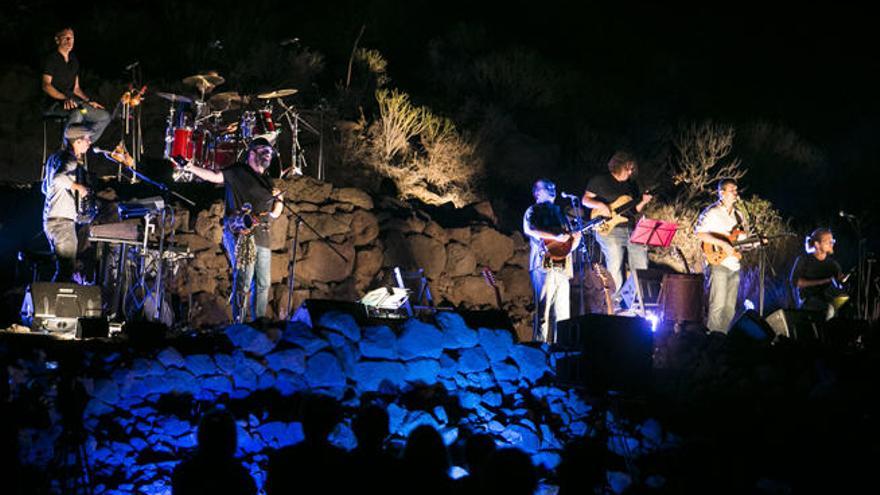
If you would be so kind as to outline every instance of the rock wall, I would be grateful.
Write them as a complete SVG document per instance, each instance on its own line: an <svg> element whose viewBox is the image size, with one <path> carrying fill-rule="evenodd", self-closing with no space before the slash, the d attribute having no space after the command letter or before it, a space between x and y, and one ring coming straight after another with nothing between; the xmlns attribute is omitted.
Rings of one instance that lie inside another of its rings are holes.
<svg viewBox="0 0 880 495"><path fill-rule="evenodd" d="M527 268L529 247L519 232L507 236L493 227L494 215L487 203L475 207L469 224L447 228L427 213L390 198L381 198L378 204L365 192L352 188L341 188L307 177L298 177L276 183L293 202L292 207L318 232L329 239L335 249L346 257L344 261L308 228L300 226L292 309L308 298L323 298L354 301L371 289L391 283L392 268L399 265L405 272L422 268L436 303L471 309L496 307L495 293L482 276L482 267L488 267L494 272L506 309L523 341L531 337L530 314L526 307L532 300ZM207 209L188 215L179 212L177 240L189 246L196 256L171 282L182 296L193 292L195 302L192 324L198 326L219 324L230 320L227 300L230 289L229 266L221 247L223 205L218 201ZM288 290L288 265L297 224L286 211L271 227L272 251L272 285L269 310L272 317L283 318L287 310Z"/></svg>
<svg viewBox="0 0 880 495"><path fill-rule="evenodd" d="M123 341L91 349L55 369L52 355L40 350L10 365L12 396L16 397L41 380L47 390L58 390L58 371L78 369L76 380L84 385L84 440L96 494L123 493L170 494L169 478L175 464L196 446L195 430L200 412L221 403L237 417L240 454L260 485L269 451L302 440L302 426L291 403L301 393L324 394L338 399L347 412L332 435L333 443L349 450L356 444L351 428L351 413L365 397L384 406L389 414L393 442L400 443L417 425L432 425L451 446L469 432L490 433L499 445L516 446L529 454L545 476L552 476L565 442L594 432L592 409L576 392L553 385L552 358L547 348L515 343L510 331L468 327L457 313L438 313L435 324L410 319L395 329L385 326L360 327L348 313L328 312L312 328L296 320L281 328L262 330L239 324L200 338L184 337L146 350L134 350ZM20 430L20 458L25 465L46 466L55 457L64 428L57 406L63 400L49 396L44 402L52 406L50 424ZM617 428L607 445L610 452L631 458L668 449L678 442L653 420L641 420L628 429ZM628 482L624 472L611 472L609 478L621 491Z"/></svg>

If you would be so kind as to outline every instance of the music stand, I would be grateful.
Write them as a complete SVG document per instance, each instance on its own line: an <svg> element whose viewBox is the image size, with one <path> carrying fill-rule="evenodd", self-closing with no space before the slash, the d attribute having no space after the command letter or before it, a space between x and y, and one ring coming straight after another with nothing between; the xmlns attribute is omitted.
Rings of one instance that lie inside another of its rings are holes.
<svg viewBox="0 0 880 495"><path fill-rule="evenodd" d="M660 247L667 248L670 244L677 230L677 223L650 219L643 217L638 222L632 232L629 241L634 244L646 245L648 247ZM638 278L638 269L632 269L633 281L635 285L635 305L639 314L645 318L645 305L640 282Z"/></svg>

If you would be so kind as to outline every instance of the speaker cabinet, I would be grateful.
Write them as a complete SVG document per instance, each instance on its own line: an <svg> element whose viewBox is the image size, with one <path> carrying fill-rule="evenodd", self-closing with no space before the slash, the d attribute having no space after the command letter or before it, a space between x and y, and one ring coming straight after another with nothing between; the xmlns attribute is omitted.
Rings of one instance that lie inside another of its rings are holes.
<svg viewBox="0 0 880 495"><path fill-rule="evenodd" d="M102 302L100 286L87 286L69 283L35 282L26 294L22 309L22 316L25 321L31 320L32 331L43 332L74 333L80 330L79 323L79 318L100 318L102 314Z"/></svg>
<svg viewBox="0 0 880 495"><path fill-rule="evenodd" d="M752 341L758 343L762 343L771 344L776 335L772 327L754 310L748 310L741 315L730 327L728 334L730 338Z"/></svg>
<svg viewBox="0 0 880 495"><path fill-rule="evenodd" d="M770 326L776 335L786 337L795 340L820 340L820 326L823 325L824 319L821 313L810 311L786 309L780 309L770 314L766 319L767 324Z"/></svg>
<svg viewBox="0 0 880 495"><path fill-rule="evenodd" d="M560 350L569 351L557 360L557 376L563 381L576 382L595 392L614 390L637 393L647 390L650 386L652 378L653 337L650 322L642 318L589 314L558 323L557 345Z"/></svg>

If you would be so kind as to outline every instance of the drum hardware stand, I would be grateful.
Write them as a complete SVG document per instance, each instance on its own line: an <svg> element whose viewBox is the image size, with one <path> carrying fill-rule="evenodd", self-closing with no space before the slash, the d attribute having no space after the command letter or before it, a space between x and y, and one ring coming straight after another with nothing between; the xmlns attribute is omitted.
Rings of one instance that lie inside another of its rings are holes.
<svg viewBox="0 0 880 495"><path fill-rule="evenodd" d="M299 141L299 125L300 123L308 130L321 138L321 133L300 117L293 107L286 105L281 98L275 98L279 105L285 110L282 116L287 120L291 133L291 166L286 169L282 169L279 178L285 178L291 171L295 175L302 175L304 170L308 165L301 145Z"/></svg>

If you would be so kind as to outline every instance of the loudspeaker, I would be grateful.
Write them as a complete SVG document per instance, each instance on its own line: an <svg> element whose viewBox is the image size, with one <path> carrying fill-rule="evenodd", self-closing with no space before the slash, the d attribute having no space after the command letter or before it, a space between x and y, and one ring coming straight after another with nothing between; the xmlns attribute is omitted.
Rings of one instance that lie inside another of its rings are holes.
<svg viewBox="0 0 880 495"><path fill-rule="evenodd" d="M817 340L821 337L819 328L823 323L824 319L822 314L818 312L810 311L786 309L779 309L769 315L766 319L767 324L771 327L775 334L796 340Z"/></svg>
<svg viewBox="0 0 880 495"><path fill-rule="evenodd" d="M87 286L70 283L35 282L26 293L22 308L23 321L31 321L33 331L68 333L77 332L79 328L78 320L82 317L87 318L101 318L102 310L101 288L97 286Z"/></svg>
<svg viewBox="0 0 880 495"><path fill-rule="evenodd" d="M769 344L773 341L776 335L774 331L760 315L755 310L746 310L731 326L727 335L731 338L740 339Z"/></svg>
<svg viewBox="0 0 880 495"><path fill-rule="evenodd" d="M650 322L640 317L629 317L589 314L558 322L557 340L558 348L581 352L573 355L563 356L557 359L557 377L564 381L581 383L589 390L600 393L611 390L641 393L649 388L652 378L653 337Z"/></svg>

